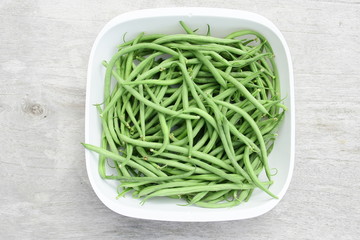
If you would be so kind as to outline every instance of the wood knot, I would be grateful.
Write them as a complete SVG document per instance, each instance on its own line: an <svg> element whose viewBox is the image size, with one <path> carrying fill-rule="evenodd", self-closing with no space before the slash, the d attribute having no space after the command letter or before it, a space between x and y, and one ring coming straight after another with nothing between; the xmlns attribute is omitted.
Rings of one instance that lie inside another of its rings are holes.
<svg viewBox="0 0 360 240"><path fill-rule="evenodd" d="M40 104L37 103L25 102L22 107L23 112L24 112L33 116L41 116L43 115L45 111L44 107ZM44 117L46 117L45 115Z"/></svg>
<svg viewBox="0 0 360 240"><path fill-rule="evenodd" d="M39 104L33 104L30 108L30 112L34 115L39 115L43 114L44 111L41 105Z"/></svg>

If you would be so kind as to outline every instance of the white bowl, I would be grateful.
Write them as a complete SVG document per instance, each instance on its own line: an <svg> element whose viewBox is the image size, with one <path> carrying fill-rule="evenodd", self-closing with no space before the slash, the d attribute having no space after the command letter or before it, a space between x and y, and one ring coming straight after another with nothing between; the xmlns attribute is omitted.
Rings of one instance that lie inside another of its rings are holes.
<svg viewBox="0 0 360 240"><path fill-rule="evenodd" d="M101 123L94 104L103 102L103 82L105 70L101 63L104 59L108 61L117 50L116 46L123 42L122 38L125 32L127 40L133 38L141 32L149 33L160 33L171 34L184 32L179 24L180 19L193 28L199 28L206 32L206 24L211 25L211 32L213 36L225 36L232 32L243 29L252 29L264 35L270 43L273 48L281 82L281 89L282 97L285 97L284 103L289 109L279 131L279 136L272 152L269 157L269 167L278 169L278 174L274 178L274 183L269 189L280 198L276 201L260 190L255 190L249 201L233 208L217 209L209 209L192 206L179 206L180 200L164 198L151 199L141 206L140 201L129 196L116 200L116 182L101 179L98 173L98 155L90 151L85 151L87 170L90 182L99 199L110 209L122 215L145 219L173 221L218 221L244 219L255 217L264 214L276 206L284 195L289 185L292 176L294 161L294 108L293 75L291 59L288 47L282 35L275 25L262 16L252 13L238 10L203 8L167 8L165 9L153 9L136 11L123 14L111 20L101 31L97 37L91 51L88 68L87 89L86 97L85 142L99 146L101 134Z"/></svg>

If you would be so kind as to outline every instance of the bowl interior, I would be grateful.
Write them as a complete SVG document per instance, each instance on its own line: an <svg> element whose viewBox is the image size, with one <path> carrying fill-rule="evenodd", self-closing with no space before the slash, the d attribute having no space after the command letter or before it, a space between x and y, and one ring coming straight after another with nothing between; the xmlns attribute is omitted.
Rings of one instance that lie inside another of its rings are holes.
<svg viewBox="0 0 360 240"><path fill-rule="evenodd" d="M232 32L243 29L252 29L264 35L270 43L273 48L281 82L281 92L285 105L289 107L284 121L279 131L279 136L269 157L270 168L276 168L278 172L270 189L281 198L285 194L292 174L293 162L293 146L294 140L293 117L292 70L289 51L281 34L273 24L266 19L256 14L240 11L217 9L176 8L174 9L158 9L138 11L122 15L109 22L99 34L94 44L89 61L86 112L86 142L99 146L101 134L101 123L94 104L103 102L103 83L105 70L101 63L104 60L109 60L117 50L116 46L122 43L124 34L126 39L131 39L135 37L141 32L148 34L155 33L163 33L167 34L184 33L178 21L182 20L194 29L199 28L199 33L206 33L208 23L211 27L212 36L223 37ZM103 203L115 212L132 217L151 219L177 221L209 221L243 219L258 216L268 211L280 201L271 198L260 190L255 190L249 202L245 203L233 208L223 209L208 209L191 206L179 206L180 201L166 198L151 199L143 205L139 205L140 201L129 196L124 198L116 199L116 191L117 183L113 181L106 181L100 178L98 171L98 155L86 150L86 161L89 178L94 190Z"/></svg>

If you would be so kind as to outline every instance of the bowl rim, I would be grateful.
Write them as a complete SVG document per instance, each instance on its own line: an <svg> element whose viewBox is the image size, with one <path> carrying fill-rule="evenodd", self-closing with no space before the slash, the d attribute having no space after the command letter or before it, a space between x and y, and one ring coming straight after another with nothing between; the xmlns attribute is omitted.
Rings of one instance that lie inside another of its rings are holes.
<svg viewBox="0 0 360 240"><path fill-rule="evenodd" d="M160 214L156 216L145 215L140 211L129 211L124 208L115 207L111 201L96 187L95 180L92 176L89 162L91 157L89 151L85 149L85 155L87 172L90 183L94 191L103 204L116 213L130 217L153 220L189 222L200 222L221 221L246 219L256 217L266 213L275 207L285 194L288 188L292 178L294 166L295 148L295 117L294 82L293 69L290 52L285 39L278 28L268 19L258 14L247 11L222 8L183 7L174 7L170 8L157 8L137 10L121 14L108 21L97 36L93 44L89 58L87 73L85 115L85 142L89 142L89 132L90 128L89 119L90 112L89 107L91 105L90 101L91 81L91 75L95 51L97 46L103 35L113 27L128 21L152 17L181 16L196 16L219 17L229 17L239 19L245 19L254 21L264 25L276 34L284 48L288 65L289 77L289 84L290 104L289 108L290 114L290 153L288 177L282 189L278 195L280 199L271 199L268 203L264 203L259 211L247 211L241 216L226 215L215 219L194 216L190 217L186 213L180 217L176 217Z"/></svg>

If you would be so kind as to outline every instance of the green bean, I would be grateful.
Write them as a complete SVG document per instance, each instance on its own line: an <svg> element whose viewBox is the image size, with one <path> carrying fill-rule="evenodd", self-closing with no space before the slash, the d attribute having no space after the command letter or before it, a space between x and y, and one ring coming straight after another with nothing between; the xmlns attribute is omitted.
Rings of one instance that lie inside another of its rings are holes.
<svg viewBox="0 0 360 240"><path fill-rule="evenodd" d="M217 61L222 63L228 66L232 65L224 58L219 54L216 51L215 53L212 49L212 51L201 51L201 53L211 55L213 59L217 60Z"/></svg>
<svg viewBox="0 0 360 240"><path fill-rule="evenodd" d="M125 64L124 78L127 78L129 75L132 69L132 65L133 61L134 52L132 52L128 53L128 55L127 60ZM143 31L142 33L141 33L137 36L132 44L132 45L136 45L141 39L144 35Z"/></svg>
<svg viewBox="0 0 360 240"><path fill-rule="evenodd" d="M205 57L202 53L198 51L194 51L195 56L207 67L208 67L210 71L213 75L216 80L221 86L226 87L226 84L223 78L215 68L211 62L207 59Z"/></svg>
<svg viewBox="0 0 360 240"><path fill-rule="evenodd" d="M244 71L240 72L231 72L230 75L235 78L241 77L242 78L250 76L251 74L255 74L251 71ZM202 71L199 71L198 76L199 77L210 77L213 75L210 73Z"/></svg>
<svg viewBox="0 0 360 240"><path fill-rule="evenodd" d="M150 35L146 35L141 38L141 42L145 42L149 41L150 42L156 39L167 35L163 34L152 34ZM129 41L125 42L122 44L118 45L118 48L120 48L128 46L132 44L135 40L136 39Z"/></svg>
<svg viewBox="0 0 360 240"><path fill-rule="evenodd" d="M159 177L131 177L113 176L108 176L107 179L120 180L124 182L159 182L171 180L184 178L191 175L193 173L191 172L188 173L180 175Z"/></svg>
<svg viewBox="0 0 360 240"><path fill-rule="evenodd" d="M230 46L224 45L215 44L199 45L182 44L174 43L167 43L169 44L165 44L165 46L171 48L175 49L188 50L207 51L222 52L227 51L236 54L243 55L241 54L245 54L248 52Z"/></svg>
<svg viewBox="0 0 360 240"><path fill-rule="evenodd" d="M200 201L195 203L195 205L206 208L225 208L234 207L240 204L242 202L237 200L236 201L226 202L218 203L214 203L202 202Z"/></svg>
<svg viewBox="0 0 360 240"><path fill-rule="evenodd" d="M173 182L165 183L157 185L153 185L142 189L138 194L139 197L141 197L152 193L158 190L162 189L178 187L184 187L204 185L207 183L196 182L188 181L184 181L182 182Z"/></svg>
<svg viewBox="0 0 360 240"><path fill-rule="evenodd" d="M99 170L99 174L101 178L105 178L106 174L105 164L106 160L105 156L101 155L99 155L99 161L98 166ZM103 131L101 138L101 148L107 148L107 141L105 135L105 134Z"/></svg>
<svg viewBox="0 0 360 240"><path fill-rule="evenodd" d="M182 96L178 96L176 101L172 107L172 108L175 112L178 108L182 99ZM171 130L174 122L174 118L171 118L168 124L168 126L171 132ZM170 133L170 138L175 141L176 139L173 133L171 135Z"/></svg>
<svg viewBox="0 0 360 240"><path fill-rule="evenodd" d="M114 128L114 114L113 116L114 112L114 109L112 109L109 111L107 124L108 126L109 132L112 138L116 144L120 145L120 141L117 136L116 132Z"/></svg>
<svg viewBox="0 0 360 240"><path fill-rule="evenodd" d="M183 21L179 21L180 25L183 27L186 32L186 33L190 34L194 34L194 33Z"/></svg>
<svg viewBox="0 0 360 240"><path fill-rule="evenodd" d="M202 137L196 144L193 148L193 150L199 150L206 142L209 138L209 135L206 131Z"/></svg>
<svg viewBox="0 0 360 240"><path fill-rule="evenodd" d="M227 183L229 184L220 184L201 186L196 186L182 187L167 189L161 189L150 194L146 196L143 200L143 202L150 198L157 196L157 197L162 196L176 195L180 195L199 192L208 191L218 191L226 189L250 189L254 188L254 186L250 184L245 184L241 183L237 184L233 184Z"/></svg>
<svg viewBox="0 0 360 240"><path fill-rule="evenodd" d="M189 146L188 147L188 156L190 159L192 154L193 140L193 128L192 130L191 120L187 119L186 122L186 128L188 139ZM189 108L188 95L187 85L185 84L183 84L182 90L182 97L183 107L185 111Z"/></svg>
<svg viewBox="0 0 360 240"><path fill-rule="evenodd" d="M175 159L193 164L198 166L208 171L218 175L221 176L226 176L223 178L226 178L230 180L230 181L237 182L241 179L244 179L240 176L235 177L230 175L226 173L224 175L224 171L222 169L214 168L212 165L215 165L231 172L235 172L234 168L228 164L212 156L208 155L206 159L204 159L205 156L196 151L194 151L194 156L198 157L199 159L194 158L190 158L183 156L170 153L163 153L160 155L170 158ZM210 165L200 160L205 160L210 163L213 164L211 165Z"/></svg>
<svg viewBox="0 0 360 240"><path fill-rule="evenodd" d="M159 167L154 167L150 162L144 161L142 160L144 159L134 159L135 162L152 172L159 177L167 177L167 174L162 171L161 170ZM169 178L168 180L170 180Z"/></svg>
<svg viewBox="0 0 360 240"><path fill-rule="evenodd" d="M183 78L179 77L174 79L164 81L153 79L144 80L140 80L132 82L124 82L123 85L143 85L141 84L156 85L169 86L181 83Z"/></svg>
<svg viewBox="0 0 360 240"><path fill-rule="evenodd" d="M256 77L257 80L255 81L258 83L260 91L261 97L260 99L267 99L267 95L265 91L264 86L260 78L259 77L260 71L258 71L258 69L255 63L253 62L249 64L251 65L250 66L251 70L257 73L258 73Z"/></svg>
<svg viewBox="0 0 360 240"><path fill-rule="evenodd" d="M217 38L209 36L192 35L184 34L173 34L175 35L170 35L159 38L154 41L153 42L153 43L158 44L163 44L167 42L186 41L196 42L215 43L227 44L236 43L240 41L238 40Z"/></svg>
<svg viewBox="0 0 360 240"><path fill-rule="evenodd" d="M219 181L223 180L223 178L215 174L203 174L199 175L193 175L186 178L189 179L194 180L209 181ZM245 179L241 177L239 179L243 180ZM234 174L229 174L230 176L233 175L235 176ZM235 177L239 177L239 175L235 175L237 176Z"/></svg>
<svg viewBox="0 0 360 240"><path fill-rule="evenodd" d="M262 35L251 30L243 30L231 33L225 38L211 37L209 24L206 36L197 33L184 23L179 21L186 34L149 34L140 33L134 38L119 45L119 49L108 62L102 62L106 69L104 82L103 103L96 105L99 113L102 127L101 147L87 144L83 144L85 148L99 154L99 173L102 179L119 181L117 199L130 192L134 198L141 198L142 203L150 198L163 196L186 200L188 205L210 208L233 207L249 200L254 188L258 188L272 197L277 197L267 189L272 183L268 156L272 151L280 124L285 116L286 107L281 102L279 74L270 44ZM257 176L264 170L269 182L261 182ZM115 174L107 173L107 167L115 168Z"/></svg>
<svg viewBox="0 0 360 240"><path fill-rule="evenodd" d="M206 196L209 192L207 191L203 191L198 193L193 197L192 197L191 202L190 200L188 205L192 205L198 202ZM210 182L208 185L210 186L211 185L215 185L215 182Z"/></svg>
<svg viewBox="0 0 360 240"><path fill-rule="evenodd" d="M262 35L257 32L250 30L240 30L242 31L237 31L232 33L225 37L225 39L234 39L234 38L243 36L248 35L254 35L259 38L259 39L264 40L264 37Z"/></svg>
<svg viewBox="0 0 360 240"><path fill-rule="evenodd" d="M128 144L126 146L126 158L124 162L122 164L121 162L121 167L124 168L128 162L129 162L133 152L133 146Z"/></svg>
<svg viewBox="0 0 360 240"><path fill-rule="evenodd" d="M152 64L150 63L153 62L155 58L163 54L161 53L163 52L155 52L149 56L144 60L132 71L127 79L128 79L128 82L130 82L138 76L139 74L144 73L144 69L149 68ZM147 70L148 71L150 69L147 69Z"/></svg>
<svg viewBox="0 0 360 240"><path fill-rule="evenodd" d="M157 157L150 156L146 156L147 161L151 162L158 163L170 166L175 167L178 169L186 171L194 171L194 173L201 174L205 174L210 172L199 167L193 167L192 165L188 165L177 161L168 159L164 159Z"/></svg>
<svg viewBox="0 0 360 240"><path fill-rule="evenodd" d="M145 106L143 102L140 102L139 107L139 111L140 111L139 115L140 121L140 125L141 131L140 138L144 140L146 139L146 132L145 115ZM142 98L144 97L143 85L140 85L139 88L139 93Z"/></svg>
<svg viewBox="0 0 360 240"><path fill-rule="evenodd" d="M197 137L196 136L200 131L204 125L205 123L203 119L200 119L198 123L197 121L192 128L193 128L192 133L193 137ZM182 138L184 139L174 141L172 144L177 146L181 146L185 145L188 141L187 141L188 139L186 138ZM181 129L179 130L177 131L179 131L183 130ZM176 132L173 133L176 134ZM180 138L182 137L181 135Z"/></svg>
<svg viewBox="0 0 360 240"><path fill-rule="evenodd" d="M247 169L250 176L253 181L253 183L257 186L262 190L268 194L272 197L278 199L278 197L268 190L259 180L255 174L253 169L250 163L249 158L249 149L247 146L245 149L244 158L243 158L246 168Z"/></svg>
<svg viewBox="0 0 360 240"><path fill-rule="evenodd" d="M207 195L203 200L203 201L207 202L212 201L226 194L232 190L225 189L227 190L223 190L212 193Z"/></svg>
<svg viewBox="0 0 360 240"><path fill-rule="evenodd" d="M140 136L142 135L142 131L132 111L132 109L130 105L131 104L126 104L125 107L125 109L131 121L134 125L136 129L140 135Z"/></svg>
<svg viewBox="0 0 360 240"><path fill-rule="evenodd" d="M210 138L210 139L207 145L203 150L204 153L208 153L213 147L215 143L218 139L218 133L215 131L214 131Z"/></svg>

